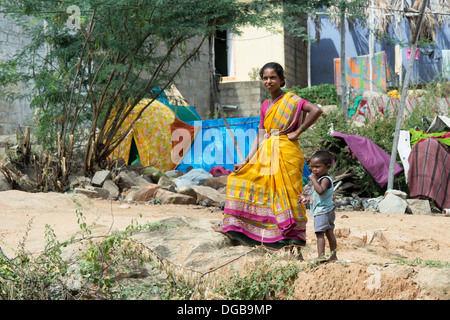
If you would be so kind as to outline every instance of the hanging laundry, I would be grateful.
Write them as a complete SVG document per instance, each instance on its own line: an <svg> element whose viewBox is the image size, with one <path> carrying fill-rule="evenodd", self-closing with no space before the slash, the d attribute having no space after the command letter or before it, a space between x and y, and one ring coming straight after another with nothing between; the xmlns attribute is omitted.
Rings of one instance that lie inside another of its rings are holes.
<svg viewBox="0 0 450 320"><path fill-rule="evenodd" d="M442 76L448 80L450 80L450 50L442 50Z"/></svg>
<svg viewBox="0 0 450 320"><path fill-rule="evenodd" d="M399 46L401 45L396 45L395 48L395 72L396 74L400 74L402 70L402 58L401 60L402 48Z"/></svg>
<svg viewBox="0 0 450 320"><path fill-rule="evenodd" d="M347 58L346 71L346 80L349 85L356 90L357 94L361 94L366 91L370 90L370 56L367 55ZM372 61L372 80L373 90L380 92L385 90L387 85L387 79L389 75L389 71L387 67L386 53L383 51L374 54ZM334 58L335 80L335 84L338 94L342 93L341 84L341 58Z"/></svg>
<svg viewBox="0 0 450 320"><path fill-rule="evenodd" d="M406 59L410 59L411 53L411 47L407 47ZM415 60L418 60L419 58L419 48L416 48Z"/></svg>

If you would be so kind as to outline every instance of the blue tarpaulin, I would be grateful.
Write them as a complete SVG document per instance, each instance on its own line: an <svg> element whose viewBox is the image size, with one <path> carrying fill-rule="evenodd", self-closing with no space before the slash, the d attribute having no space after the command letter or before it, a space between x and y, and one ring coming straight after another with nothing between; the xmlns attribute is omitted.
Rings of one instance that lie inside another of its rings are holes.
<svg viewBox="0 0 450 320"><path fill-rule="evenodd" d="M221 166L232 171L234 164L242 162L233 143L232 137L223 120L221 119L210 119L212 120L192 121L186 123L199 128L198 132L190 148L185 155L183 159L176 169L177 170L184 172L190 167L197 169L201 168L208 172L212 167ZM243 118L227 118L227 122L238 143L243 159L247 155L253 142L256 137L260 118L258 117L247 117ZM308 175L311 173L305 161L303 172L303 180L305 184L309 181Z"/></svg>
<svg viewBox="0 0 450 320"><path fill-rule="evenodd" d="M222 119L209 119L211 120L193 121L185 122L199 128L196 136L190 148L179 165L176 169L185 173L187 168L191 166L195 169L201 168L208 172L213 166L222 166L226 169L232 170L234 164L241 162L236 149L234 146L233 139L224 122ZM226 119L231 131L235 137L244 159L249 151L253 141L256 137L259 121L259 117L247 117L245 118L232 118Z"/></svg>

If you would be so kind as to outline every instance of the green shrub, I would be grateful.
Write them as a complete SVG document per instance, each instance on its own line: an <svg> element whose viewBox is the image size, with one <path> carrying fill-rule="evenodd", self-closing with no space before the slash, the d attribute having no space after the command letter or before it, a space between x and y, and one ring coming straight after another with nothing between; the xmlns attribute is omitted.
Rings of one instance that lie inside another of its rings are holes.
<svg viewBox="0 0 450 320"><path fill-rule="evenodd" d="M318 85L304 88L299 88L298 86L294 86L289 89L284 89L288 91L292 91L300 97L306 100L315 104L326 105L340 105L340 98L337 93L335 86L331 84L322 84Z"/></svg>

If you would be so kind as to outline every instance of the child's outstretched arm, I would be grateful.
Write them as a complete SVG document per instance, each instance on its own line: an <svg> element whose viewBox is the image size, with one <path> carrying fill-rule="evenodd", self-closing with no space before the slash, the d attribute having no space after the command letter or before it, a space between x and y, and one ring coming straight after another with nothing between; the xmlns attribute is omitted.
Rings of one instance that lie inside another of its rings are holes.
<svg viewBox="0 0 450 320"><path fill-rule="evenodd" d="M298 196L298 203L302 203L305 204L309 202L309 197L303 194L302 194Z"/></svg>

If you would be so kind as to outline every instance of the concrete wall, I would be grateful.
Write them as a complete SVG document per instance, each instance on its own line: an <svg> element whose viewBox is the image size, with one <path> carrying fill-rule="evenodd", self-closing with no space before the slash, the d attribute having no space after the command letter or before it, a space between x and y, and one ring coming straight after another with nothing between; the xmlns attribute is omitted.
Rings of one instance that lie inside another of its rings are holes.
<svg viewBox="0 0 450 320"><path fill-rule="evenodd" d="M211 100L210 93L209 56L209 44L206 40L200 51L195 58L193 63L189 66L181 71L175 81L176 86L190 105L195 105L198 112L202 118L206 118L209 113ZM0 135L13 134L17 132L19 126L23 128L28 125L32 126L32 121L33 111L30 107L30 101L26 99L11 101L4 99L0 99ZM9 59L22 47L30 41L30 37L18 26L10 19L0 14L0 61L5 61ZM28 93L21 83L7 88L0 88L0 92ZM192 47L198 44L199 39L194 39L187 45ZM173 68L178 67L177 63L172 63Z"/></svg>
<svg viewBox="0 0 450 320"><path fill-rule="evenodd" d="M231 109L225 108L226 116L230 118L259 116L261 104L267 97L267 92L262 85L260 81L236 81L232 82L227 82L219 83L219 92L222 105L230 105L237 106L237 109ZM219 118L218 114L215 118Z"/></svg>
<svg viewBox="0 0 450 320"><path fill-rule="evenodd" d="M238 36L233 34L233 38L231 52L235 69L230 80L241 81L253 81L251 76L256 70L258 74L261 67L268 62L277 62L283 65L285 60L284 53L284 41L282 33L274 34L262 28L248 27L242 29L242 34Z"/></svg>
<svg viewBox="0 0 450 320"><path fill-rule="evenodd" d="M12 102L5 99L0 99L0 135L15 134L17 131L19 126L23 128L24 126L32 124L31 118L33 113L29 106L29 101L26 99L17 100ZM0 14L0 62L3 62L12 57L20 48L29 43L30 39L24 31L11 20ZM13 92L19 94L26 94L27 90L20 84L16 84L7 88L0 88L0 93L9 92Z"/></svg>
<svg viewBox="0 0 450 320"><path fill-rule="evenodd" d="M176 77L175 82L176 87L191 106L195 106L196 110L202 119L207 119L210 114L211 104L211 82L209 62L209 41L205 40L201 48L194 61L192 61L190 65L180 71L179 75ZM199 39L194 39L187 45L191 47L198 44Z"/></svg>

